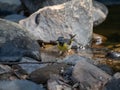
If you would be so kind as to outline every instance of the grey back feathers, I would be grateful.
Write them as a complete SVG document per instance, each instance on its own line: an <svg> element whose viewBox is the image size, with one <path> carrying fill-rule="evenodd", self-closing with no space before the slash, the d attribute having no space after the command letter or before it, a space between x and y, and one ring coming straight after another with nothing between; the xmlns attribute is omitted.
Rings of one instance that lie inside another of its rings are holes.
<svg viewBox="0 0 120 90"><path fill-rule="evenodd" d="M70 39L65 38L61 36L62 37L58 37L57 42L58 40L58 43L62 45L62 44L67 43L68 45L72 45L71 44L73 40L76 35L77 34L74 35L70 34L69 37L70 35Z"/></svg>

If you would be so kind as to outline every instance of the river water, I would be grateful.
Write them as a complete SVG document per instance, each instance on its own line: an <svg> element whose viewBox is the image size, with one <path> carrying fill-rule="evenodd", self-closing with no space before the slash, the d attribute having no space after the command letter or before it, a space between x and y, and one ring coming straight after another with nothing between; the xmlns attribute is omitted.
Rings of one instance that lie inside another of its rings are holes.
<svg viewBox="0 0 120 90"><path fill-rule="evenodd" d="M105 59L104 56L106 54L102 53L101 55L101 52L105 52L101 50L101 47L100 50L96 55L96 52L94 56L98 58L101 56L103 57L101 60L102 60L104 64L106 64L111 67L116 71L120 71L120 52L119 54L120 50L120 5L115 5L111 6L107 6L109 10L109 11L108 15L105 21L101 24L93 28L95 29L92 31L98 34L100 34L106 37L107 39L107 40L103 45L103 47L108 48L108 50L117 52L118 53L114 55L119 57L117 60L113 58L109 59L105 57Z"/></svg>
<svg viewBox="0 0 120 90"><path fill-rule="evenodd" d="M100 34L107 37L108 39L106 43L107 45L110 44L119 44L120 42L120 5L110 5L112 6L107 6L109 10L108 16L107 17L105 21L101 24L95 27L94 28L94 32L98 34Z"/></svg>

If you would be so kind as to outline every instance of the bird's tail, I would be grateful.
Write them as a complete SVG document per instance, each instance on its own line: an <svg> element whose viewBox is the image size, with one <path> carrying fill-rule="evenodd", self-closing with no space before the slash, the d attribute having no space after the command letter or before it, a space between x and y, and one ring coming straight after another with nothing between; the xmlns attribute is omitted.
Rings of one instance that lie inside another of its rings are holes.
<svg viewBox="0 0 120 90"><path fill-rule="evenodd" d="M77 34L72 35L74 34L69 34L71 40L73 40L76 35Z"/></svg>
<svg viewBox="0 0 120 90"><path fill-rule="evenodd" d="M77 34L72 35L74 34L69 34L70 37L69 44L73 43L71 42L75 40L74 38L76 35Z"/></svg>

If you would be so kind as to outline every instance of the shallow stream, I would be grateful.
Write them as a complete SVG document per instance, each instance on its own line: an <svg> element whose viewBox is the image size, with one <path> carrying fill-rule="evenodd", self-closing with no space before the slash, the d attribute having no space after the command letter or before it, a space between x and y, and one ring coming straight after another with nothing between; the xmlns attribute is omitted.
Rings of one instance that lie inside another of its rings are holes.
<svg viewBox="0 0 120 90"><path fill-rule="evenodd" d="M107 6L109 10L108 16L107 17L105 21L101 24L95 27L94 28L94 32L98 34L100 34L106 37L107 37L107 42L105 44L109 45L110 44L120 44L120 5L116 5L112 6Z"/></svg>
<svg viewBox="0 0 120 90"><path fill-rule="evenodd" d="M94 33L96 33L104 36L108 39L103 43L102 47L103 45L102 49L101 46L98 51L95 51L95 56L96 58L101 60L101 62L108 65L118 71L120 71L120 53L119 53L120 51L120 5L115 5L113 6L107 6L109 10L108 16L107 17L105 21L101 24L95 27L94 28ZM110 51L114 51L118 53L118 54L114 54L117 55L119 58L115 59L113 58L109 59L105 57L103 56L105 56L105 52L104 52L103 48L106 48Z"/></svg>

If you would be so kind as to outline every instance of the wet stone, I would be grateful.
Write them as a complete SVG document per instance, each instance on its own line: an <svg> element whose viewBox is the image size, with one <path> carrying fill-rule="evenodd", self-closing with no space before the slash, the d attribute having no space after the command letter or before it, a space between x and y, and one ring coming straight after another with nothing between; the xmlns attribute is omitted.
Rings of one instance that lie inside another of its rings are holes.
<svg viewBox="0 0 120 90"><path fill-rule="evenodd" d="M0 81L0 90L46 90L44 88L39 85L36 84L30 81L24 80L14 80L12 81Z"/></svg>

